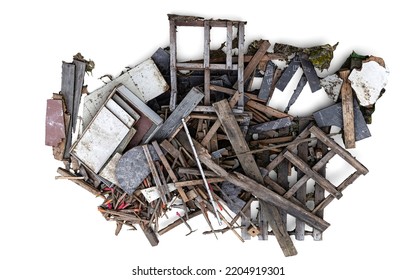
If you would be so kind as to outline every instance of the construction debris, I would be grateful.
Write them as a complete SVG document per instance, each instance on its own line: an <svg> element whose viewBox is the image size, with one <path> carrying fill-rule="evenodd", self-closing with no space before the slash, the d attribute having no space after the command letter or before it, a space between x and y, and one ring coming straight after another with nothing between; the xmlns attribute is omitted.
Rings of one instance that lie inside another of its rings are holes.
<svg viewBox="0 0 416 280"><path fill-rule="evenodd" d="M341 199L346 188L360 176L368 173L368 169L346 149L357 147L356 142L371 136L368 126L376 102L385 90L388 72L383 60L377 57L352 54L338 72L321 78L316 72L328 68L337 45L325 45L306 49L275 43L273 52L269 52L270 42L266 40L256 40L249 45L248 52L244 55L244 29L246 22L239 21L206 19L190 16L168 15L170 30L170 47L164 49L160 48L148 59L115 78L106 74L109 81L103 86L88 94L84 85L84 74L92 70L94 63L77 54L72 63L62 62L62 90L47 101L45 144L53 147L54 158L64 163L64 168L59 167L57 179L68 179L104 201L98 209L105 219L116 222L116 236L124 226L142 230L152 246L157 246L162 235L181 225L187 228L186 236L196 231L188 224L189 220L202 214L209 229L202 234L218 236L230 231L242 242L256 237L260 240L266 240L274 235L286 257L298 254L291 236L303 241L308 234L315 240L322 240L322 234L330 225L324 218L324 210L332 201ZM177 26L203 27L204 39L203 57L200 61L177 62ZM309 116L297 116L289 114L291 105L297 101L307 83L312 92L324 90L333 101L333 105L317 110ZM299 69L303 72L284 112L270 106L270 98L279 98L274 89L284 90ZM336 155L355 170L338 184L326 179L331 170L326 164ZM226 28L226 40L219 49L213 50L210 44L211 27ZM253 89L253 80L262 79L259 89ZM341 128L340 132L330 133L333 126ZM252 209L258 214L253 219ZM336 141L340 133L343 140ZM293 183L288 177L297 178ZM215 216L218 222L210 222Z"/></svg>

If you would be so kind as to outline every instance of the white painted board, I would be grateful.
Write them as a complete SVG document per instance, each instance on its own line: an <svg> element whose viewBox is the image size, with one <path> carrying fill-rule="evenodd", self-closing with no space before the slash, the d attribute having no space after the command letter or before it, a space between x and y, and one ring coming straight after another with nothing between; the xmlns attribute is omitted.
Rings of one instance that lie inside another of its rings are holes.
<svg viewBox="0 0 416 280"><path fill-rule="evenodd" d="M72 154L74 155L80 160L89 168L94 172L98 174L101 169L111 156L129 131L129 128L110 111L105 107L103 107L87 128L77 143L73 146Z"/></svg>
<svg viewBox="0 0 416 280"><path fill-rule="evenodd" d="M108 109L117 117L127 126L130 128L131 128L135 121L132 116L131 116L119 105L112 99L109 99L106 103L105 105L107 109Z"/></svg>
<svg viewBox="0 0 416 280"><path fill-rule="evenodd" d="M129 73L133 81L141 93L141 96L138 96L142 101L147 102L152 99L167 91L169 87L167 83L152 59L147 59L136 67L130 70Z"/></svg>
<svg viewBox="0 0 416 280"><path fill-rule="evenodd" d="M113 156L107 163L104 167L99 174L102 177L107 180L116 185L118 185L118 182L115 175L115 172L117 164L121 157L121 154L119 153L115 153Z"/></svg>

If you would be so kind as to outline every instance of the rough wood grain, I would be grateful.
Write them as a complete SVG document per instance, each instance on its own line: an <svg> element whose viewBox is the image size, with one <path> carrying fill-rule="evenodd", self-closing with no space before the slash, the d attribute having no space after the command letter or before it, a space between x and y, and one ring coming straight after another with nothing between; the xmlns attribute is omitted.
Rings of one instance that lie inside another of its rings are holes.
<svg viewBox="0 0 416 280"><path fill-rule="evenodd" d="M351 85L348 79L349 74L351 70L343 70L339 72L340 77L344 80L341 89L342 110L343 112L343 122L344 142L347 149L351 148L355 148L355 134L354 117L354 113L353 94Z"/></svg>
<svg viewBox="0 0 416 280"><path fill-rule="evenodd" d="M342 193L338 191L334 185L330 182L314 171L296 155L290 152L291 151L287 151L283 153L285 158L286 158L297 167L304 173L317 182L327 191L332 195L338 199L342 198Z"/></svg>
<svg viewBox="0 0 416 280"><path fill-rule="evenodd" d="M187 117L202 99L204 95L199 88L194 87L190 90L186 96L176 108L155 134L152 139L155 140L162 141L170 137L182 124L181 119Z"/></svg>
<svg viewBox="0 0 416 280"><path fill-rule="evenodd" d="M86 190L96 196L102 196L100 190L99 190L93 186L86 182L82 180L72 179L68 179ZM76 175L62 168L58 168L57 171L60 175L67 177L72 177L76 176Z"/></svg>
<svg viewBox="0 0 416 280"><path fill-rule="evenodd" d="M242 174L236 172L232 173L228 173L225 169L215 163L204 147L201 146L198 142L194 140L194 144L198 152L198 155L202 163L217 174L233 184L239 186L243 189L251 193L255 196L277 207L286 211L297 218L304 220L309 225L312 227L316 227L323 231L329 227L329 223L314 215L300 206L290 201L285 199L280 195L272 191L248 177ZM184 148L192 152L190 145L187 142L187 136L182 130L176 137L180 143L184 143Z"/></svg>

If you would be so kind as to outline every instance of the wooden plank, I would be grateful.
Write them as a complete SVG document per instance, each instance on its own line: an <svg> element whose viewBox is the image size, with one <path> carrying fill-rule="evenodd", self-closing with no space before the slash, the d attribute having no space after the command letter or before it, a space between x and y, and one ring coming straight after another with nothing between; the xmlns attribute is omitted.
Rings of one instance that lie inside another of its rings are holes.
<svg viewBox="0 0 416 280"><path fill-rule="evenodd" d="M194 175L201 176L201 175L200 171L196 168L192 168L181 167L177 168L177 173L181 174ZM204 173L206 177L212 177L216 176L216 173L213 172L208 170L204 170Z"/></svg>
<svg viewBox="0 0 416 280"><path fill-rule="evenodd" d="M291 122L290 118L286 117L286 118L279 119L262 123L257 125L250 126L249 129L249 133L258 133L267 132L267 131L280 129L282 128L291 126L292 123Z"/></svg>
<svg viewBox="0 0 416 280"><path fill-rule="evenodd" d="M176 175L172 169L169 163L161 149L159 145L156 141L153 141L152 144L155 149L155 150L159 157L168 174L174 183L178 182L178 179ZM178 188L178 191L183 201L186 202L189 200L182 188Z"/></svg>
<svg viewBox="0 0 416 280"><path fill-rule="evenodd" d="M297 255L297 251L287 231L286 227L284 223L281 218L280 214L278 210L275 206L269 204L263 201L260 201L260 205L263 214L265 218L268 222L273 231L274 234L283 252L286 257L291 256Z"/></svg>
<svg viewBox="0 0 416 280"><path fill-rule="evenodd" d="M77 60L74 60L73 63L75 66L75 79L74 88L73 109L73 114L72 123L73 131L75 132L77 120L78 118L78 113L81 100L82 90L84 79L86 67L86 62Z"/></svg>
<svg viewBox="0 0 416 280"><path fill-rule="evenodd" d="M100 190L99 190L93 186L82 180L72 179L67 179L69 180L80 186L97 197L99 196L102 197ZM67 177L72 177L76 176L76 175L67 170L66 170L62 168L58 168L57 171L60 175Z"/></svg>
<svg viewBox="0 0 416 280"><path fill-rule="evenodd" d="M256 68L258 64L270 46L271 45L269 41L265 40L264 40L259 47L257 51L248 64L244 70L243 81L244 82L250 77ZM237 83L233 87L234 89L238 89L241 93ZM240 54L240 48L239 50L239 56ZM241 36L240 33L239 36Z"/></svg>
<svg viewBox="0 0 416 280"><path fill-rule="evenodd" d="M303 220L312 227L316 227L323 231L329 226L329 223L311 213L302 207L284 198L280 195L270 190L263 185L256 182L250 178L242 174L236 172L230 173L214 162L209 154L203 146L194 140L193 142L198 152L199 159L210 169L220 176L233 184L238 186L255 196L264 201L286 211L295 217ZM187 141L187 137L184 131L180 131L176 137L178 141L184 144L184 148L192 152L190 145Z"/></svg>
<svg viewBox="0 0 416 280"><path fill-rule="evenodd" d="M227 70L226 65L222 64L215 64L213 63L211 64L207 67L204 66L204 63L186 62L177 62L177 70L202 70L206 69L211 70ZM237 70L237 66L233 64L231 70Z"/></svg>
<svg viewBox="0 0 416 280"><path fill-rule="evenodd" d="M259 90L258 97L260 99L266 101L268 100L272 85L275 71L276 67L274 63L272 61L268 61L266 67L261 85Z"/></svg>
<svg viewBox="0 0 416 280"><path fill-rule="evenodd" d="M343 70L339 72L340 77L344 80L341 89L342 110L343 114L343 130L345 147L348 149L351 148L355 148L355 134L354 117L354 113L353 94L351 85L348 79L349 73L350 75L350 70Z"/></svg>
<svg viewBox="0 0 416 280"><path fill-rule="evenodd" d="M350 185L361 175L359 171L356 171L347 178L338 186L338 190L341 192L343 191ZM334 199L334 197L332 196L327 196L320 204L313 209L312 214L315 214L322 210L331 203Z"/></svg>
<svg viewBox="0 0 416 280"><path fill-rule="evenodd" d="M170 154L175 159L180 157L180 153L179 150L174 147L169 141L165 140L163 140L160 144L160 146Z"/></svg>
<svg viewBox="0 0 416 280"><path fill-rule="evenodd" d="M305 224L303 221L296 219L295 235L295 239L298 240L304 240L305 230ZM308 143L307 142L303 143L302 143L297 146L298 154L299 158L303 160L304 162L308 162ZM306 186L307 186L306 182L302 184L301 184L298 189L296 193L296 197L302 204L306 205ZM304 177L304 173L300 170L298 168L297 173L297 178L298 180ZM301 120L299 123L300 127L303 124Z"/></svg>
<svg viewBox="0 0 416 280"><path fill-rule="evenodd" d="M227 70L231 70L232 68L232 47L233 33L232 26L233 26L232 22L228 21L227 24L227 29L226 48L226 68Z"/></svg>
<svg viewBox="0 0 416 280"><path fill-rule="evenodd" d="M284 195L285 198L289 198L296 193L297 190L301 187L311 178L306 175L301 176L297 181ZM324 157L315 164L312 168L312 170L318 172L323 169L323 168L330 159L335 155L336 155L334 151L330 150L332 151L327 152ZM319 174L322 175L324 174Z"/></svg>
<svg viewBox="0 0 416 280"><path fill-rule="evenodd" d="M313 125L311 122L295 139L292 144L290 144L285 148L288 150L293 150L296 146L297 141L299 141L306 138L310 135L310 131L309 130ZM269 172L277 167L284 159L283 153L280 153L277 157L272 160L266 168Z"/></svg>
<svg viewBox="0 0 416 280"><path fill-rule="evenodd" d="M159 191L160 197L165 205L166 203L167 205L167 200L166 198L167 194L165 189L164 189L155 165L155 163L154 163L148 147L147 145L143 145L142 147L149 167L154 181L156 185L157 190Z"/></svg>
<svg viewBox="0 0 416 280"><path fill-rule="evenodd" d="M246 105L251 107L262 112L274 117L279 118L283 118L288 117L293 120L293 116L277 110L273 108L260 103L256 102L253 100L249 100Z"/></svg>
<svg viewBox="0 0 416 280"><path fill-rule="evenodd" d="M175 21L171 20L169 20L170 31L170 70L171 84L170 83L171 90L170 103L169 107L172 112L176 107L177 97L177 49L176 25Z"/></svg>
<svg viewBox="0 0 416 280"><path fill-rule="evenodd" d="M172 113L155 134L152 139L155 140L161 141L170 137L175 130L182 125L181 118L186 118L198 104L202 99L204 95L199 88L193 87L188 93L185 97Z"/></svg>
<svg viewBox="0 0 416 280"><path fill-rule="evenodd" d="M203 53L204 59L204 105L209 105L211 104L210 97L210 46L210 21L204 21L204 55Z"/></svg>
<svg viewBox="0 0 416 280"><path fill-rule="evenodd" d="M195 180L182 181L178 181L174 183L175 187L196 186L194 185L203 185L204 183L202 179L193 179ZM225 179L216 177L217 178L206 178L207 182L210 183L217 183L225 181Z"/></svg>
<svg viewBox="0 0 416 280"><path fill-rule="evenodd" d="M244 27L245 29L244 23L240 22L238 26L238 68L237 70L238 74L237 82L237 86L235 87L241 95L238 101L238 107L242 109L244 108L244 83L245 79L244 78L245 74L244 65ZM235 106L235 104L233 105L230 104L231 108Z"/></svg>
<svg viewBox="0 0 416 280"><path fill-rule="evenodd" d="M235 118L227 101L223 100L213 104L213 105L221 123L224 130L237 156L244 171L248 176L261 183L263 182L263 178L257 165L253 155L249 153L247 154L245 153L250 151L250 150L243 134Z"/></svg>
<svg viewBox="0 0 416 280"><path fill-rule="evenodd" d="M204 138L202 139L201 144L205 147L207 147L210 140L217 131L221 124L220 120L216 120L209 130L206 134ZM229 101L229 106L232 108L236 105L242 95L243 94L238 91L235 91L234 94Z"/></svg>
<svg viewBox="0 0 416 280"><path fill-rule="evenodd" d="M283 156L286 158L297 167L304 173L317 182L327 191L332 195L338 199L342 198L342 193L338 191L334 185L330 182L314 171L296 155L290 152L291 151L286 151Z"/></svg>
<svg viewBox="0 0 416 280"><path fill-rule="evenodd" d="M129 130L126 125L122 122L105 107L103 107L84 132L79 140L74 145L71 151L71 153L79 159L94 172L98 174L101 169L127 134L128 134Z"/></svg>
<svg viewBox="0 0 416 280"><path fill-rule="evenodd" d="M75 81L75 64L63 62L62 65L61 93L63 95L65 104L66 111L70 117L70 124L66 128L66 140L64 154L64 159L68 159L70 155L70 151L72 143L72 136L73 108L73 104Z"/></svg>
<svg viewBox="0 0 416 280"><path fill-rule="evenodd" d="M327 136L326 136L324 132L317 127L313 126L309 129L311 133L312 133L321 141L327 146L332 149L342 158L346 161L358 171L362 174L364 175L368 173L368 169L357 160L347 151L337 144L334 140Z"/></svg>
<svg viewBox="0 0 416 280"><path fill-rule="evenodd" d="M325 198L325 190L319 184L315 183L314 190L314 208L318 206ZM316 148L321 150L323 156L317 164L315 164L314 168L320 162L330 153L334 153L333 150L329 151L328 150L327 146L325 144L318 140L316 146ZM318 241L322 240L322 232L314 228L312 234L314 241ZM326 177L326 167L324 164L322 167L318 167L316 171L321 175L321 176ZM316 215L322 218L324 217L324 209L321 210L316 212ZM330 127L325 127L327 128L322 128L323 132L325 133L329 133L330 131Z"/></svg>

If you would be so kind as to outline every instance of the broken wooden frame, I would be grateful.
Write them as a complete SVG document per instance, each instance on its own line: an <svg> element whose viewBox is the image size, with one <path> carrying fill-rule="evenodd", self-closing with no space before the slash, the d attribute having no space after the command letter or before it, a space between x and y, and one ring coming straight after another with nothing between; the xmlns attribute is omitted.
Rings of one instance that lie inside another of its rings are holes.
<svg viewBox="0 0 416 280"><path fill-rule="evenodd" d="M180 16L172 14L168 15L170 27L170 66L171 88L170 108L172 112L176 108L177 96L177 70L204 70L204 105L210 105L210 87L211 80L210 70L238 70L238 75L237 88L239 92L244 93L244 27L246 23L241 21L221 20L208 20L195 17ZM203 63L185 62L177 62L177 39L176 34L178 26L199 27L204 28L204 52ZM211 27L221 27L226 28L226 64L210 63L210 31ZM233 63L232 56L233 27L237 28L238 52L238 60L237 64ZM243 107L243 99L242 96L238 102L238 107Z"/></svg>

